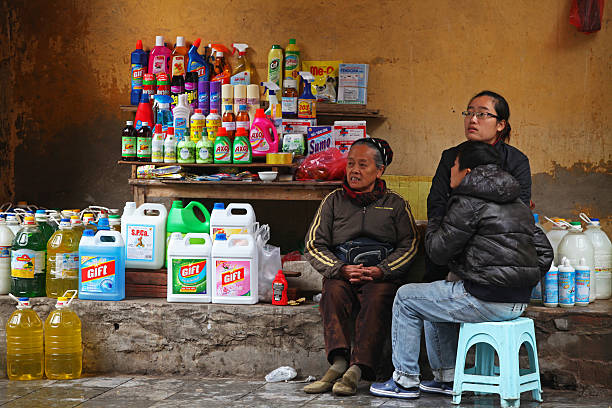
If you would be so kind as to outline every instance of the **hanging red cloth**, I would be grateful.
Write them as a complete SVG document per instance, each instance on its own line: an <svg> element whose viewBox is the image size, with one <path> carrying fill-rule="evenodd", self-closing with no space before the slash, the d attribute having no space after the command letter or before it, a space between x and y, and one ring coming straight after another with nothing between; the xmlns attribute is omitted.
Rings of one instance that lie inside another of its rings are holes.
<svg viewBox="0 0 612 408"><path fill-rule="evenodd" d="M578 31L588 34L601 30L601 24L604 7L604 0L572 0L572 3L570 11L570 23L578 28Z"/></svg>

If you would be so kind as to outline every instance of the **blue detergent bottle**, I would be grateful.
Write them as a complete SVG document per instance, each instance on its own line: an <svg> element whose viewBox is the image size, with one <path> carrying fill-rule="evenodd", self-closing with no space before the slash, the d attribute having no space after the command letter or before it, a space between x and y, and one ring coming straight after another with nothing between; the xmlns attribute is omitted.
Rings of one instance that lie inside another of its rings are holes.
<svg viewBox="0 0 612 408"><path fill-rule="evenodd" d="M79 299L117 301L125 299L125 245L120 232L110 230L107 218L101 218L98 224L98 231L94 234L93 230L85 230L79 245Z"/></svg>
<svg viewBox="0 0 612 408"><path fill-rule="evenodd" d="M130 103L134 106L138 105L143 91L143 76L146 70L148 59L147 53L142 48L142 41L138 39L136 49L131 54L131 88Z"/></svg>

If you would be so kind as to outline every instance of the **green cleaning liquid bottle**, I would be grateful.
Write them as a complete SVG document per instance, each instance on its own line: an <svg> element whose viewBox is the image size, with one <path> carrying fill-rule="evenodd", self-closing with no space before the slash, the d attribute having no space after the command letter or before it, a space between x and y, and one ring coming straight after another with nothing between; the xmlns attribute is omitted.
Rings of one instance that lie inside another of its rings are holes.
<svg viewBox="0 0 612 408"><path fill-rule="evenodd" d="M233 159L233 163L238 164L252 163L252 150L247 130L243 128L237 128L236 134L233 145L232 155Z"/></svg>
<svg viewBox="0 0 612 408"><path fill-rule="evenodd" d="M210 214L204 205L199 202L195 201L190 202L187 206L183 208L182 201L173 201L173 202L167 218L166 231L166 250L167 250L171 234L175 232L181 233L184 235L191 232L198 233L210 233ZM194 211L194 207L197 207L203 214L205 221L203 222L197 217ZM166 258L166 267L167 265L167 256Z"/></svg>
<svg viewBox="0 0 612 408"><path fill-rule="evenodd" d="M196 163L205 164L209 164L214 162L214 142L208 138L206 128L204 128L202 132L202 136L196 145L196 151L195 149L196 157Z"/></svg>
<svg viewBox="0 0 612 408"><path fill-rule="evenodd" d="M46 273L46 256L47 242L41 230L36 224L34 217L29 216L24 219L23 227L19 230L14 239L11 251L11 293L16 296L28 298L42 296L46 295L45 287Z"/></svg>
<svg viewBox="0 0 612 408"><path fill-rule="evenodd" d="M223 127L218 128L218 129L214 144L214 163L227 164L232 163L232 145L227 134L227 130Z"/></svg>

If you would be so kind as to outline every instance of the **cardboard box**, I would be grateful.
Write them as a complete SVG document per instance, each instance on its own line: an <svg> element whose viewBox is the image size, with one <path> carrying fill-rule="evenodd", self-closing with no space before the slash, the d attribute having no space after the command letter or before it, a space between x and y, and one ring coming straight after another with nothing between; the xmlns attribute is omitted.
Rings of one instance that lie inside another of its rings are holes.
<svg viewBox="0 0 612 408"><path fill-rule="evenodd" d="M333 131L333 126L312 126L307 128L307 155L309 155L323 151L328 149L334 146Z"/></svg>
<svg viewBox="0 0 612 408"><path fill-rule="evenodd" d="M369 69L369 64L340 64L339 69L338 103L347 104L367 104L367 89Z"/></svg>
<svg viewBox="0 0 612 408"><path fill-rule="evenodd" d="M282 127L281 134L307 134L308 127L317 125L316 119L282 119Z"/></svg>
<svg viewBox="0 0 612 408"><path fill-rule="evenodd" d="M339 149L343 153L347 153L353 142L359 139L366 137L366 121L335 121L334 123L333 130L334 146Z"/></svg>

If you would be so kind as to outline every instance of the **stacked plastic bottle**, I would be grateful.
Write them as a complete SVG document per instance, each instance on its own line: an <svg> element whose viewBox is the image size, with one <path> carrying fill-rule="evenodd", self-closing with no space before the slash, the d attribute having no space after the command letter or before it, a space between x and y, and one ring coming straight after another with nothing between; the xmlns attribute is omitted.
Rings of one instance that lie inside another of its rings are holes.
<svg viewBox="0 0 612 408"><path fill-rule="evenodd" d="M36 313L31 308L29 298L23 297L17 299L13 295L9 295L18 302L17 309L9 318L6 325L7 365L7 375L10 380L34 380L42 378L44 369L43 348L43 325L41 320Z"/></svg>
<svg viewBox="0 0 612 408"><path fill-rule="evenodd" d="M81 321L74 311L68 307L76 295L77 291L73 290L73 294L72 298L64 297L58 297L55 310L50 313L45 322L44 327L45 353L45 373L48 379L62 380L63 379L75 379L80 377L82 372L82 354Z"/></svg>

